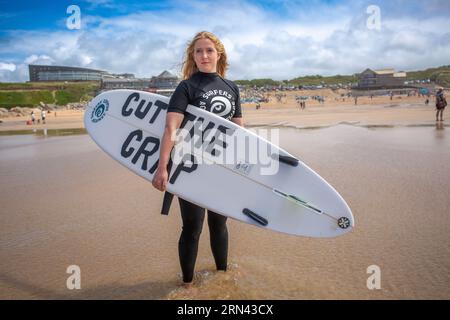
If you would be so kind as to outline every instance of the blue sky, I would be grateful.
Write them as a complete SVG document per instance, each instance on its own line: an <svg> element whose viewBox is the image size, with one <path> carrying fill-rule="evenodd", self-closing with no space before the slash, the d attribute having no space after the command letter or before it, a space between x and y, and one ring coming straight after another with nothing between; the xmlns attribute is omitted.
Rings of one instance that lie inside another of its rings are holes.
<svg viewBox="0 0 450 320"><path fill-rule="evenodd" d="M286 0L270 1L246 0L189 1L183 0L161 1L79 0L75 1L10 1L0 0L0 81L28 81L28 64L70 65L95 68L119 73L130 72L142 77L151 77L166 69L175 72L179 71L186 43L199 30L209 30L218 35L224 43L228 54L230 66L228 77L235 79L271 78L281 80L309 74L350 74L361 71L367 67L374 68L392 67L398 70L412 70L450 64L450 0L339 1L335 0L291 1ZM65 24L70 15L66 11L71 4L79 6L81 13L81 29L69 30ZM369 27L368 20L373 22L374 14L366 12L371 4L379 8L378 28Z"/></svg>

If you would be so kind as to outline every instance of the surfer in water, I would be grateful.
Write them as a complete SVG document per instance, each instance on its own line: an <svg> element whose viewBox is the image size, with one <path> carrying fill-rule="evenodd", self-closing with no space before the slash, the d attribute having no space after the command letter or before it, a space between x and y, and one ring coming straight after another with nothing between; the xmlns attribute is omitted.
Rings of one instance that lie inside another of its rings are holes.
<svg viewBox="0 0 450 320"><path fill-rule="evenodd" d="M243 127L239 89L232 81L225 79L225 74L228 67L227 56L223 43L213 34L206 31L198 32L187 46L183 63L183 79L177 87L170 100L166 120L165 128L161 143L159 163L152 182L153 186L160 191L165 191L167 186L169 173L167 167L169 162L170 154L175 142L170 137L174 137L177 130L181 126L188 103L214 113ZM184 284L188 286L192 283L200 236L205 215L205 209L183 199L179 197L179 202L183 226L178 245L180 263L182 271ZM208 223L210 234L210 243L217 270L227 271L228 244L228 233L226 224L227 218L214 212L208 210ZM222 106L217 106L217 96L222 102Z"/></svg>

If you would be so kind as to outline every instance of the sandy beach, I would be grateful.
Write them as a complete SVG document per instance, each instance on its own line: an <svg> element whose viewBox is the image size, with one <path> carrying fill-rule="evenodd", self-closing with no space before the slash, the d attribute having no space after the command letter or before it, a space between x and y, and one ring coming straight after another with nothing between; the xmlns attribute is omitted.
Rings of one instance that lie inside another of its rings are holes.
<svg viewBox="0 0 450 320"><path fill-rule="evenodd" d="M425 105L425 97L400 95L396 96L391 100L389 96L359 97L357 106L352 98L342 98L339 94L327 89L313 90L291 91L283 92L287 95L278 103L274 97L275 92L271 92L272 97L270 103L261 103L261 108L257 110L254 103L243 104L243 114L246 126L268 126L303 128L314 127L325 127L343 123L348 123L361 126L374 125L407 125L434 124L435 118L434 100L430 99L429 105ZM31 119L25 116L3 118L0 124L0 131L47 129L83 128L83 110L66 110L62 109L47 115L46 124L26 125L26 121ZM307 96L320 95L325 97L325 103L322 104L313 100L306 100L306 109L300 110L295 99L296 94ZM444 113L444 118L448 116L448 111ZM37 115L39 110L35 109Z"/></svg>
<svg viewBox="0 0 450 320"><path fill-rule="evenodd" d="M401 102L381 96L376 102L362 97L356 107L352 101L309 105L301 111L294 102L265 104L257 111L253 104L243 107L246 125L254 128L268 126L280 128L280 145L306 163L335 187L352 208L357 226L349 235L331 239L297 237L265 230L232 220L228 222L230 236L229 269L226 273L216 273L209 245L209 234L205 225L201 238L194 287L188 291L181 287L177 245L181 227L180 213L176 201L168 217L159 215L163 194L103 153L86 134L59 137L36 135L0 135L0 197L2 205L0 237L0 299L450 299L450 199L446 191L450 189L450 137L446 121L435 123L433 106L427 106L417 97L402 97ZM82 128L82 111L69 111L47 116L47 129ZM0 127L5 134L15 130L41 129L44 125L26 126L24 119L5 118ZM72 264L81 268L81 290L68 290L66 284L69 275L66 271ZM381 290L369 290L366 285L368 277L367 267L378 265L381 271Z"/></svg>

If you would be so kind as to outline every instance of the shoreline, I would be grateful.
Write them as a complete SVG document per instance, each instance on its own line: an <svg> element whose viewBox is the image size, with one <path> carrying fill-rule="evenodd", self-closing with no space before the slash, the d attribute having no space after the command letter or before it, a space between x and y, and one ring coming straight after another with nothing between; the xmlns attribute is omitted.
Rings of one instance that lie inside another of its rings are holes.
<svg viewBox="0 0 450 320"><path fill-rule="evenodd" d="M328 125L306 126L300 126L285 124L281 124L277 123L273 124L264 124L246 125L246 129L261 128L263 129L268 128L284 129L309 130L314 130L327 129L342 126L350 126L358 128L374 129L403 128L426 128L435 127L438 129L442 129L450 127L450 123L446 124L442 122L426 123L402 124L363 124L348 122L344 122L346 121ZM33 129L29 129L21 130L23 129L11 130L0 130L0 137L4 136L25 135L29 135L34 134L40 136L68 136L89 134L85 128L54 128L50 129L46 128L35 128Z"/></svg>
<svg viewBox="0 0 450 320"><path fill-rule="evenodd" d="M365 127L378 126L424 126L436 124L434 107L417 103L389 104L367 104L354 106L340 105L311 106L304 110L299 110L299 108L292 104L275 107L269 103L258 110L250 104L243 105L243 115L245 127L249 128L256 127L275 127L305 129L314 129L330 127L343 124ZM65 129L84 129L83 117L85 110L64 110L58 112L58 116L49 115L46 120L46 124L27 125L28 116L23 116L3 118L0 124L0 132ZM447 120L444 112L444 127Z"/></svg>

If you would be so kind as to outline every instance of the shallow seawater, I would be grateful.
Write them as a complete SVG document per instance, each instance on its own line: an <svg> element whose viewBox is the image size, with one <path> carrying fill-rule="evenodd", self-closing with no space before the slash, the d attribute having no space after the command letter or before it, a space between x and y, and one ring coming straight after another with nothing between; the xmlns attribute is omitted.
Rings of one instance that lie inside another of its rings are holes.
<svg viewBox="0 0 450 320"><path fill-rule="evenodd" d="M30 135L41 136L45 137L48 136L61 136L74 135L87 134L87 133L86 129L82 128L75 128L71 129L40 129L20 130L0 131L0 136L26 135Z"/></svg>

